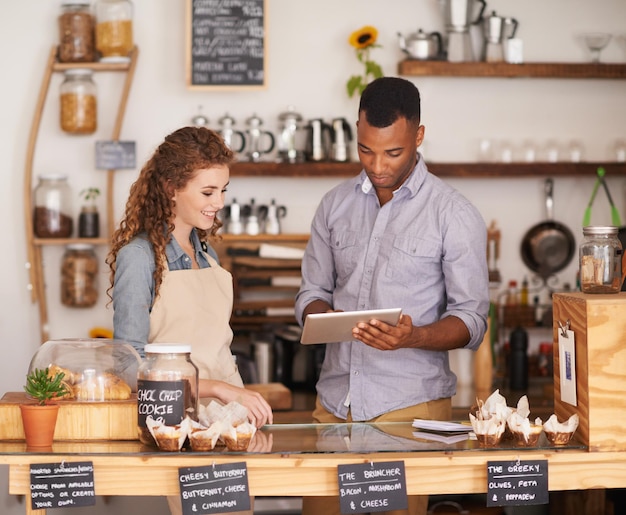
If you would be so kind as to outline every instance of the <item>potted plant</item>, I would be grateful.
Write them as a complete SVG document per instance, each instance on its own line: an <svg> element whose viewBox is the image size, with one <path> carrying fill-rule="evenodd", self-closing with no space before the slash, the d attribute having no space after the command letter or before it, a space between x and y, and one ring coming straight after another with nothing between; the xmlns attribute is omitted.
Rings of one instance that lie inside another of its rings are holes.
<svg viewBox="0 0 626 515"><path fill-rule="evenodd" d="M86 203L81 207L81 211L79 215L78 232L79 237L88 238L95 238L99 237L100 232L99 215L97 207L95 202L100 194L100 189L91 187L81 191L80 195Z"/></svg>
<svg viewBox="0 0 626 515"><path fill-rule="evenodd" d="M47 367L46 369L34 369L27 375L24 390L34 402L20 405L27 447L50 447L52 444L59 406L56 401L69 393L66 384L62 381L65 375L62 371L51 375Z"/></svg>

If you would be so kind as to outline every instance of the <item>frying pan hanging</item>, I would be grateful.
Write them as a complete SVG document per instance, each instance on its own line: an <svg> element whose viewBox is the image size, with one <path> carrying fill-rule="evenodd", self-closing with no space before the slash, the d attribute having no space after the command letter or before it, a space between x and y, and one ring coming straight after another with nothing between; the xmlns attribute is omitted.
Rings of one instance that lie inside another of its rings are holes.
<svg viewBox="0 0 626 515"><path fill-rule="evenodd" d="M521 244L521 257L526 266L532 271L536 273L545 281L552 275L562 270L568 266L574 256L576 249L575 239L569 228L553 219L553 180L549 178L545 181L546 210L547 220L533 226L526 233Z"/></svg>

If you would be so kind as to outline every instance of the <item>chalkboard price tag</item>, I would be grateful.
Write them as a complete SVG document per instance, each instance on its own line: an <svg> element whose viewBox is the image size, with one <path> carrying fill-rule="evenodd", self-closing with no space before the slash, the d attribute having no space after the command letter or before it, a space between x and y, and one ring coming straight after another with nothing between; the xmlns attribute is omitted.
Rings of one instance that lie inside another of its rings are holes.
<svg viewBox="0 0 626 515"><path fill-rule="evenodd" d="M112 141L96 141L96 169L101 170L134 169L136 165L135 141Z"/></svg>
<svg viewBox="0 0 626 515"><path fill-rule="evenodd" d="M137 389L138 413L138 427L146 427L146 417L150 416L155 420L163 422L163 424L172 426L179 424L185 418L185 404L184 399L185 393L186 381L162 381L138 380Z"/></svg>
<svg viewBox="0 0 626 515"><path fill-rule="evenodd" d="M92 462L62 462L56 463L30 464L30 473L31 510L41 510L65 507L91 506L96 504L95 492Z"/></svg>
<svg viewBox="0 0 626 515"><path fill-rule="evenodd" d="M234 87L261 88L265 87L266 72L265 45L266 13L265 0L239 0L235 2L225 2L221 0L187 0L186 52L187 84L190 89L216 88L229 89Z"/></svg>
<svg viewBox="0 0 626 515"><path fill-rule="evenodd" d="M247 466L245 462L239 462L219 465L179 468L179 484L183 511L183 515L202 515L216 513L221 513L250 510L250 498L248 484Z"/></svg>
<svg viewBox="0 0 626 515"><path fill-rule="evenodd" d="M340 501L340 510L342 514L376 512L392 510L403 510L408 508L404 462L388 462L342 465L338 465L338 477Z"/></svg>
<svg viewBox="0 0 626 515"><path fill-rule="evenodd" d="M488 483L487 494L487 506L509 506L549 504L548 481L548 460L537 460L521 461L516 461L487 462Z"/></svg>

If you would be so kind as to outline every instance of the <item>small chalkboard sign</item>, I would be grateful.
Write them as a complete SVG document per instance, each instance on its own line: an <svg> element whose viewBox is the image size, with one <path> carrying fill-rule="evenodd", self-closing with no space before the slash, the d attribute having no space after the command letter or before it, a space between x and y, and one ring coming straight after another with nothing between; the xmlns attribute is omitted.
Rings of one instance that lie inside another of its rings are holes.
<svg viewBox="0 0 626 515"><path fill-rule="evenodd" d="M31 510L42 510L65 507L91 506L96 504L93 462L70 462L30 464L30 476Z"/></svg>
<svg viewBox="0 0 626 515"><path fill-rule="evenodd" d="M239 462L219 465L179 468L179 479L180 493L183 511L183 515L199 515L250 510L250 498L248 484L247 466L245 462Z"/></svg>
<svg viewBox="0 0 626 515"><path fill-rule="evenodd" d="M362 464L338 465L338 475L340 506L341 514L376 512L392 510L404 510L408 507L404 461L397 462L373 462Z"/></svg>
<svg viewBox="0 0 626 515"><path fill-rule="evenodd" d="M248 88L257 89L266 87L266 41L265 37L267 20L266 0L239 0L235 2L225 2L221 0L187 0L186 33L186 76L188 89L220 88L224 89L239 88Z"/></svg>
<svg viewBox="0 0 626 515"><path fill-rule="evenodd" d="M96 141L96 169L101 170L134 169L136 165L135 141L113 141Z"/></svg>
<svg viewBox="0 0 626 515"><path fill-rule="evenodd" d="M138 427L146 427L146 419L149 415L155 420L163 422L166 425L174 425L179 424L185 418L185 393L186 381L160 381L144 380L140 379L137 383L138 423Z"/></svg>
<svg viewBox="0 0 626 515"><path fill-rule="evenodd" d="M517 461L500 461L496 462L490 461L487 464L488 483L487 487L487 506L502 506L533 505L547 504L549 500L548 483L548 460L535 460Z"/></svg>

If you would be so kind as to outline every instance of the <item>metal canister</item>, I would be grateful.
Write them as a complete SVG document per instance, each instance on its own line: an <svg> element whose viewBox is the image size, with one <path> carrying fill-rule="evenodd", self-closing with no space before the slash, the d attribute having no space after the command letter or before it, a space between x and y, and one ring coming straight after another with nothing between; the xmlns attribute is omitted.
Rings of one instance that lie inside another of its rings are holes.
<svg viewBox="0 0 626 515"><path fill-rule="evenodd" d="M621 290L622 268L622 256L623 250L618 235L619 228L614 226L588 226L583 228L584 239L579 248L580 266L580 286L582 292L599 294L612 293L617 293Z"/></svg>

